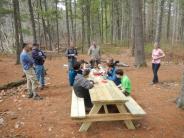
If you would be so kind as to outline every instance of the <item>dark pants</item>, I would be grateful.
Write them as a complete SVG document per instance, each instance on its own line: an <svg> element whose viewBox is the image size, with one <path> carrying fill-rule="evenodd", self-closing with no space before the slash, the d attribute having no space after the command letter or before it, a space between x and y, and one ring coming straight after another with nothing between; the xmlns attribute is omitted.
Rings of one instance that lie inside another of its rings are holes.
<svg viewBox="0 0 184 138"><path fill-rule="evenodd" d="M77 97L84 98L85 107L90 108L93 106L92 101L91 103L91 98L89 92L89 90L79 87L77 89L74 85L73 89L74 87L74 91Z"/></svg>
<svg viewBox="0 0 184 138"><path fill-rule="evenodd" d="M99 63L100 65L100 59L91 59L90 62L92 68L94 68L96 65L97 67Z"/></svg>
<svg viewBox="0 0 184 138"><path fill-rule="evenodd" d="M152 63L153 77L153 83L158 83L159 82L157 73L159 69L160 65L161 64L158 64Z"/></svg>

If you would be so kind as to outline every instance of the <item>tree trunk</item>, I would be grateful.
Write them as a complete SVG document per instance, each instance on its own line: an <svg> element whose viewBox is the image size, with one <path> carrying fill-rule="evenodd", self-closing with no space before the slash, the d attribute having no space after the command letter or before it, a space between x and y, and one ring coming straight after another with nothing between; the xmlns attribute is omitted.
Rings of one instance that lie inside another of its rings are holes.
<svg viewBox="0 0 184 138"><path fill-rule="evenodd" d="M68 10L68 0L65 0L65 4L66 12L66 24L68 37L68 46L70 46L70 34L69 23Z"/></svg>
<svg viewBox="0 0 184 138"><path fill-rule="evenodd" d="M17 57L16 60L16 64L20 64L20 56L21 48L23 44L22 30L21 25L20 14L19 5L19 1L17 0L13 0L13 4L14 16L14 21L15 33L16 53Z"/></svg>
<svg viewBox="0 0 184 138"><path fill-rule="evenodd" d="M52 50L52 41L50 29L51 29L50 24L50 22L47 16L47 31L49 39L49 50ZM46 13L48 11L47 0L44 0L45 10Z"/></svg>
<svg viewBox="0 0 184 138"><path fill-rule="evenodd" d="M77 11L77 5L76 0L74 0L74 14L75 18L74 23L74 44L76 47L76 25Z"/></svg>
<svg viewBox="0 0 184 138"><path fill-rule="evenodd" d="M31 0L28 0L28 3L30 15L32 27L33 43L37 43L37 39L36 34L35 24L34 17L32 4Z"/></svg>
<svg viewBox="0 0 184 138"><path fill-rule="evenodd" d="M168 15L167 20L167 40L169 40L170 34L170 24L171 10L171 0L169 0L169 4L168 2L169 6L168 13L167 17Z"/></svg>
<svg viewBox="0 0 184 138"><path fill-rule="evenodd" d="M108 27L107 14L107 0L105 0L105 31L106 35L105 33L106 40L106 44L108 40L108 34L107 36L108 32Z"/></svg>
<svg viewBox="0 0 184 138"><path fill-rule="evenodd" d="M45 21L43 17L43 15L41 15L42 22L44 35L45 42L45 46L47 49L47 34L46 36L47 33L46 28ZM40 8L41 12L43 12L42 4L41 0L39 0Z"/></svg>
<svg viewBox="0 0 184 138"><path fill-rule="evenodd" d="M84 0L82 0L82 5L81 9L82 15L82 54L84 52L84 48L85 36L85 27L84 18L85 20L84 15L85 17L84 10Z"/></svg>
<svg viewBox="0 0 184 138"><path fill-rule="evenodd" d="M114 41L113 37L114 39L114 0L112 0L111 7L111 44L113 44L113 39Z"/></svg>
<svg viewBox="0 0 184 138"><path fill-rule="evenodd" d="M90 47L91 41L90 36L91 38L90 34L91 35L90 20L90 12L91 0L86 0L86 6L87 14L86 12L87 16L87 37L88 43L88 47Z"/></svg>
<svg viewBox="0 0 184 138"><path fill-rule="evenodd" d="M133 22L135 33L135 66L139 67L147 65L146 64L145 60L144 45L143 30L142 13L141 0L132 0L132 4L133 16Z"/></svg>
<svg viewBox="0 0 184 138"><path fill-rule="evenodd" d="M182 108L184 109L184 72L183 75L181 87L181 92L179 98L177 98L176 103L177 103L177 107Z"/></svg>
<svg viewBox="0 0 184 138"><path fill-rule="evenodd" d="M164 4L165 0L159 0L158 5L157 20L156 30L155 41L156 42L159 44L160 43L162 28L162 22L163 16Z"/></svg>
<svg viewBox="0 0 184 138"><path fill-rule="evenodd" d="M58 6L58 0L55 0L55 2L56 6L55 4L56 12L56 23L57 37L57 44L58 54L59 52L59 29L58 16L58 9L57 4Z"/></svg>
<svg viewBox="0 0 184 138"><path fill-rule="evenodd" d="M71 33L72 31L71 38L73 42L74 39L74 31L73 18L72 5L72 0L69 0L69 9L70 15L71 29Z"/></svg>
<svg viewBox="0 0 184 138"><path fill-rule="evenodd" d="M103 14L104 10L103 5L103 0L101 0L101 38L102 36L101 40L103 44L104 40L104 32L103 25L104 27L103 23L104 25Z"/></svg>

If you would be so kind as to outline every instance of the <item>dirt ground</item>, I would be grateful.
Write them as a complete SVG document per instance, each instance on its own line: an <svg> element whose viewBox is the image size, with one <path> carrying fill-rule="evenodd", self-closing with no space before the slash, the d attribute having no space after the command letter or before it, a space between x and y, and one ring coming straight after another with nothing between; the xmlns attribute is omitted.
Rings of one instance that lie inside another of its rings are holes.
<svg viewBox="0 0 184 138"><path fill-rule="evenodd" d="M0 119L4 121L0 126L0 137L2 138L6 137L35 138L83 138L87 137L98 138L184 138L184 111L180 109L176 108L176 104L174 102L180 91L180 82L184 66L184 65L176 65L172 63L163 63L159 71L160 84L153 86L149 84L152 79L152 74L150 61L148 61L148 67L146 68L137 69L133 67L133 59L124 53L121 55L112 55L104 56L104 58L112 56L130 65L130 67L124 69L125 73L131 78L133 88L132 95L141 106L143 107L147 114L143 119L135 122L136 130L128 130L123 123L123 121L109 122L101 122L93 123L88 132L81 133L77 131L81 125L71 120L70 116L71 94L71 88L68 84L67 73L67 69L62 65L67 63L66 57L59 57L46 60L46 67L48 70L46 79L48 88L38 92L45 98L41 101L34 101L25 97L26 93L23 86L19 88L0 92ZM4 57L0 59L0 84L2 84L15 80L21 79L23 73L20 65L15 65L15 58L8 58ZM86 55L79 58L87 59Z"/></svg>

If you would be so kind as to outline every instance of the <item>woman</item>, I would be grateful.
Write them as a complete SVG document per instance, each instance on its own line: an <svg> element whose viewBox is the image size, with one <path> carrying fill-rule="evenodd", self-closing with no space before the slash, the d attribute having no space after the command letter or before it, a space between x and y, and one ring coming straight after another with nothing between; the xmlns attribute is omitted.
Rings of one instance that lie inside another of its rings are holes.
<svg viewBox="0 0 184 138"><path fill-rule="evenodd" d="M155 43L154 46L154 48L152 52L152 65L153 75L153 79L152 84L155 84L159 82L157 73L159 69L161 61L162 58L165 57L165 53L160 48L158 43Z"/></svg>

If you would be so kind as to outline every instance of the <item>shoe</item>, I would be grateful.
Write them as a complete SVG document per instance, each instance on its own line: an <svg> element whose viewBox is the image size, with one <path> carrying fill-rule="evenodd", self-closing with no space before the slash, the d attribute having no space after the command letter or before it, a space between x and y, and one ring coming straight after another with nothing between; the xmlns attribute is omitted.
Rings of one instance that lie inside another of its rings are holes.
<svg viewBox="0 0 184 138"><path fill-rule="evenodd" d="M32 98L33 96L32 92L31 94L28 94L27 98Z"/></svg>
<svg viewBox="0 0 184 138"><path fill-rule="evenodd" d="M33 100L43 100L43 97L41 97L38 95L37 95L33 97Z"/></svg>
<svg viewBox="0 0 184 138"><path fill-rule="evenodd" d="M155 85L157 83L151 82L150 85Z"/></svg>

